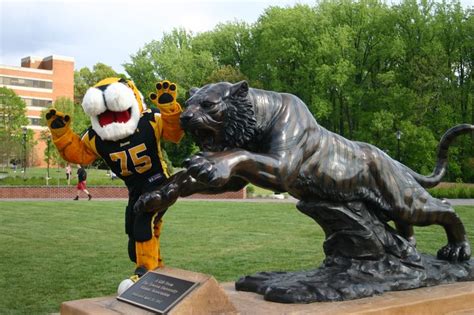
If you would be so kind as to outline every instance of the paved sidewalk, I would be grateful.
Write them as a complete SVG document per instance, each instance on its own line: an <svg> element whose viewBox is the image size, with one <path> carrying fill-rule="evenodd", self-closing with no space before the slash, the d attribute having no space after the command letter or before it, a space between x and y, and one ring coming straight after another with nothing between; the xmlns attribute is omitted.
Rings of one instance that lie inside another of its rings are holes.
<svg viewBox="0 0 474 315"><path fill-rule="evenodd" d="M258 198L236 199L198 199L184 198L178 199L181 201L224 201L247 202L260 202L291 203L295 203L299 201L292 197L283 199L265 198ZM474 206L474 199L448 199L452 206L458 206L462 205L467 206Z"/></svg>
<svg viewBox="0 0 474 315"><path fill-rule="evenodd" d="M448 200L451 204L451 205L455 206L462 205L470 206L474 206L474 199L448 199Z"/></svg>
<svg viewBox="0 0 474 315"><path fill-rule="evenodd" d="M292 197L283 199L265 198L258 198L236 199L214 199L208 198L204 199L194 198L180 198L179 201L185 201L183 202L194 201L208 201L231 202L248 202L267 203L271 202L278 203L296 203L298 200ZM0 201L69 201L73 202L72 198L70 199L59 198L55 199L39 198L26 198L4 199L0 199ZM474 206L474 199L447 199L453 206ZM92 201L127 201L127 198L94 198L93 196ZM86 202L88 198L82 198L78 201Z"/></svg>

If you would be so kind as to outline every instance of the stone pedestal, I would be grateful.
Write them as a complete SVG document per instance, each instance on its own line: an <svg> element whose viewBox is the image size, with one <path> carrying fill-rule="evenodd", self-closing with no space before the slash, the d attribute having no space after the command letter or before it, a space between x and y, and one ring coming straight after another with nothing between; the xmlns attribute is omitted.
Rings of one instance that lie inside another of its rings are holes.
<svg viewBox="0 0 474 315"><path fill-rule="evenodd" d="M161 270L168 275L194 281L200 282L201 285L174 307L169 314L288 314L321 314L392 315L412 314L423 315L435 315L439 314L460 315L474 314L474 282L465 282L403 291L387 292L381 295L349 301L335 302L319 302L307 304L285 304L265 301L261 295L249 292L236 291L234 282L219 285L212 276L171 268L165 268ZM115 296L95 298L64 302L61 306L61 315L116 315L120 314L135 315L154 314L148 311L117 300Z"/></svg>
<svg viewBox="0 0 474 315"><path fill-rule="evenodd" d="M226 293L212 276L179 269L171 268L166 267L158 270L157 272L173 277L200 283L189 295L175 305L168 314L237 314L237 310L230 301ZM114 295L109 297L104 297L71 301L62 303L60 311L62 315L114 315L123 314L132 315L155 314L148 311L124 302L118 301Z"/></svg>
<svg viewBox="0 0 474 315"><path fill-rule="evenodd" d="M164 268L159 271L170 276L201 283L201 284L174 307L169 314L260 314L317 314L398 315L406 314L429 315L443 314L458 315L474 314L474 282L461 282L411 290L387 292L381 295L349 301L337 302L318 302L307 304L285 304L265 301L261 295L250 292L236 291L234 282L220 284L211 276L199 273L173 268ZM135 315L154 314L146 310L117 300L115 296L95 298L64 302L61 306L61 315L116 315L120 314Z"/></svg>
<svg viewBox="0 0 474 315"><path fill-rule="evenodd" d="M408 314L425 315L461 315L474 314L474 282L461 282L459 283L401 291L386 292L381 295L349 301L335 302L318 302L307 304L285 304L265 301L261 295L255 293L238 291L234 290L234 283L226 283L222 285L230 299L241 314L323 314L340 315L344 314L361 315L404 315Z"/></svg>

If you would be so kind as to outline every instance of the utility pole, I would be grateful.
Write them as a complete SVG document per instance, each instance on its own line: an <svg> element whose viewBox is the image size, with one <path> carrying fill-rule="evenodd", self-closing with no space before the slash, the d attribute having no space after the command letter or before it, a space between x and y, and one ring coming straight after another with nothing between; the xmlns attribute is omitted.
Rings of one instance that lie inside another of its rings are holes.
<svg viewBox="0 0 474 315"><path fill-rule="evenodd" d="M27 156L26 152L27 146L27 128L25 127L24 126L22 130L23 132L23 177L25 180L26 172L26 164Z"/></svg>
<svg viewBox="0 0 474 315"><path fill-rule="evenodd" d="M400 130L398 130L396 131L397 145L397 159L400 163L401 160L400 151L400 141L402 133Z"/></svg>
<svg viewBox="0 0 474 315"><path fill-rule="evenodd" d="M47 185L49 185L50 173L50 150L51 138L52 137L48 136L47 141L47 177L46 181Z"/></svg>

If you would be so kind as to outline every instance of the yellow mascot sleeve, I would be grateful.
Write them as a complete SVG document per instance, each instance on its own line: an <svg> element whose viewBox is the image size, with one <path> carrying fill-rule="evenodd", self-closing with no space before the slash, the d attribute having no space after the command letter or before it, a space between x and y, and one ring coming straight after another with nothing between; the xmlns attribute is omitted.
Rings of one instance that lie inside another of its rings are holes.
<svg viewBox="0 0 474 315"><path fill-rule="evenodd" d="M70 129L71 120L70 116L64 114L53 109L51 109L46 113L47 124L52 136L53 141L59 152L62 158L71 163L86 165L91 163L98 157L94 145L94 139L90 140L87 132L82 139Z"/></svg>
<svg viewBox="0 0 474 315"><path fill-rule="evenodd" d="M180 105L176 100L177 94L177 85L166 80L156 83L156 93L151 93L149 97L153 103L157 106L160 111L160 117L161 121L159 131L162 138L178 144L184 135L184 132L180 126L180 120L179 120L182 109Z"/></svg>

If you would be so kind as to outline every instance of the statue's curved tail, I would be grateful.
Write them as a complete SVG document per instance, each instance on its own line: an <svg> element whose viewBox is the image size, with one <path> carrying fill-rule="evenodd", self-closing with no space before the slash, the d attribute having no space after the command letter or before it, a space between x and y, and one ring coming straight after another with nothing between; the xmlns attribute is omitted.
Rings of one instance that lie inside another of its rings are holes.
<svg viewBox="0 0 474 315"><path fill-rule="evenodd" d="M458 136L474 132L474 125L468 124L461 124L456 126L449 129L442 137L438 146L437 155L437 160L435 168L432 174L427 176L422 175L417 173L411 169L407 168L411 174L418 183L425 188L430 188L436 186L440 182L442 178L445 174L448 161L448 151L451 144Z"/></svg>

